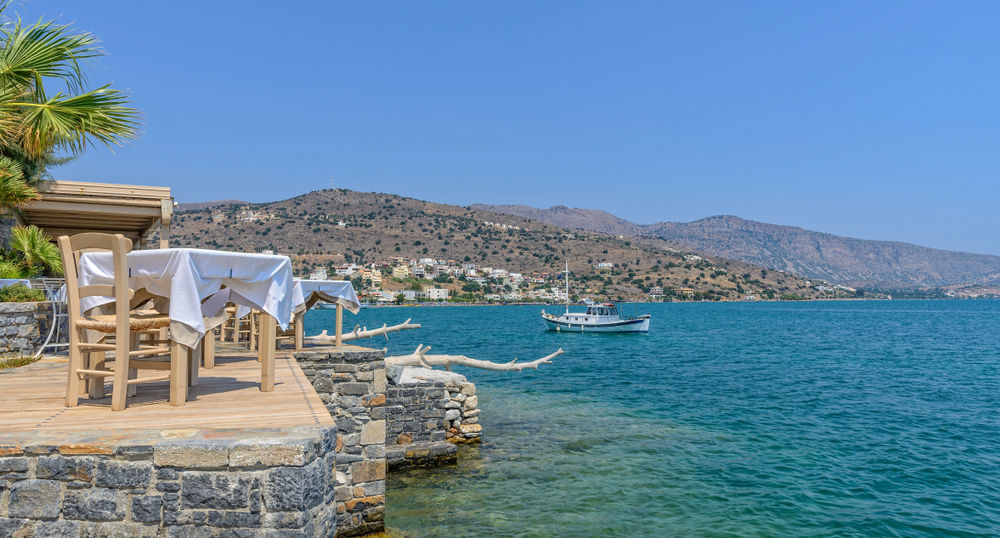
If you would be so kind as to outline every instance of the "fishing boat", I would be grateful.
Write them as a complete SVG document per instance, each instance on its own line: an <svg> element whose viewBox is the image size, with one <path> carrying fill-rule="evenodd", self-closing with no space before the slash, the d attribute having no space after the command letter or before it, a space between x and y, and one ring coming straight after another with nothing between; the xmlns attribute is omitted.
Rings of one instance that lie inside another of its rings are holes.
<svg viewBox="0 0 1000 538"><path fill-rule="evenodd" d="M616 305L612 303L591 304L585 312L570 312L569 297L569 276L568 263L564 274L567 301L565 314L558 315L541 312L542 319L549 331L594 332L610 333L615 332L649 332L650 315L646 314L638 316L626 317L621 316Z"/></svg>

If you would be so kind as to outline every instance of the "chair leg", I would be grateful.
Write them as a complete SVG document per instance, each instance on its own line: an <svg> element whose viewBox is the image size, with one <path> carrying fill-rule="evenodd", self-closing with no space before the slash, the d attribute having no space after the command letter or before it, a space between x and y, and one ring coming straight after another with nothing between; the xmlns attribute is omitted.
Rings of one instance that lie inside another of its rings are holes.
<svg viewBox="0 0 1000 538"><path fill-rule="evenodd" d="M77 371L82 368L83 354L76 346L71 345L69 349L69 358L66 397L66 407L77 407L80 391L80 380Z"/></svg>
<svg viewBox="0 0 1000 538"><path fill-rule="evenodd" d="M184 406L187 398L188 374L188 362L187 352L181 344L174 342L171 345L170 374L170 390L169 404L172 406Z"/></svg>
<svg viewBox="0 0 1000 538"><path fill-rule="evenodd" d="M112 394L111 411L120 411L125 409L128 390L129 362L129 353L131 338L120 336L116 336L115 365L113 376Z"/></svg>
<svg viewBox="0 0 1000 538"><path fill-rule="evenodd" d="M141 345L141 338L143 333L133 332L131 335L131 339L130 350L139 350ZM127 397L132 397L136 395L137 388L137 384L128 385ZM138 378L138 369L130 368L128 371L128 377L130 380Z"/></svg>
<svg viewBox="0 0 1000 538"><path fill-rule="evenodd" d="M87 378L87 392L89 397L93 399L99 399L105 397L104 383L106 379L103 377ZM88 369L96 370L97 369L106 369L104 365L106 357L104 351L96 351L88 353L89 361Z"/></svg>

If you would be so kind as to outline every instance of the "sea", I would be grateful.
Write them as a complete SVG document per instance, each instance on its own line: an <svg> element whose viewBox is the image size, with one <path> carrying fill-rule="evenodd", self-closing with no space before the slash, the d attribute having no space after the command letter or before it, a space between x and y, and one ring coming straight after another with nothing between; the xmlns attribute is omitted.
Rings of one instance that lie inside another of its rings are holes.
<svg viewBox="0 0 1000 538"><path fill-rule="evenodd" d="M878 301L626 304L623 314L652 314L649 334L582 334L546 332L539 317L542 306L460 306L365 308L356 316L345 314L345 328L399 323L411 318L423 328L357 343L399 354L411 353L420 343L433 346L432 353L457 354L494 361L532 360L561 348L566 352L538 369L517 373L455 368L477 385L483 430L482 445L461 448L458 465L390 473L387 484L386 528L395 536L963 536L1000 535L1000 301ZM306 317L307 333L333 328L333 311L314 310Z"/></svg>

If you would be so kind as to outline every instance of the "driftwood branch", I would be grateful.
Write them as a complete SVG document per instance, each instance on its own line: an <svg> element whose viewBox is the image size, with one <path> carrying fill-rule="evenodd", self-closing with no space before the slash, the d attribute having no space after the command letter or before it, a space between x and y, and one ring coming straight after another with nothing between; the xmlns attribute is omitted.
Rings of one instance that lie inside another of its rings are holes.
<svg viewBox="0 0 1000 538"><path fill-rule="evenodd" d="M392 326L385 324L381 327L369 330L367 327L362 328L359 324L350 332L347 332L342 335L342 342L374 337L380 335L384 335L388 341L388 334L394 332L410 329L417 329L422 326L419 324L410 323L412 318L408 318L405 322ZM334 336L328 334L328 330L323 330L319 335L310 336L305 338L309 342L319 344L334 342Z"/></svg>
<svg viewBox="0 0 1000 538"><path fill-rule="evenodd" d="M500 363L475 359L462 355L429 355L430 346L419 345L415 352L407 355L385 357L386 366L420 366L428 368L439 366L449 370L452 365L466 366L489 370L502 371L522 371L526 369L537 369L540 364L551 363L551 359L563 353L561 348L551 354L533 361L519 362L515 359L507 363Z"/></svg>

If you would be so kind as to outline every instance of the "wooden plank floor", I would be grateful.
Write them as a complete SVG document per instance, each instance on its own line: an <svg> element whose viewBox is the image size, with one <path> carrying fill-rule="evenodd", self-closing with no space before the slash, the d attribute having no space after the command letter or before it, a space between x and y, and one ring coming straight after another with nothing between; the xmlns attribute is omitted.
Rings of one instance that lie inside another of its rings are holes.
<svg viewBox="0 0 1000 538"><path fill-rule="evenodd" d="M161 436L169 436L171 431L181 435L186 430L227 429L280 429L301 426L333 426L333 420L294 359L286 353L276 356L275 391L266 394L259 390L260 368L255 356L247 352L220 346L214 369L200 369L199 385L189 388L188 402L183 407L168 406L168 385L167 381L138 385L137 395L129 398L127 409L119 412L110 411L110 382L107 386L108 397L95 400L81 398L79 407L67 408L64 403L67 364L65 359L48 358L26 367L0 371L0 443L7 437L22 437L26 434L48 438L73 434L114 436L124 434L130 437L141 431L156 432ZM152 371L143 371L139 375L157 375Z"/></svg>

